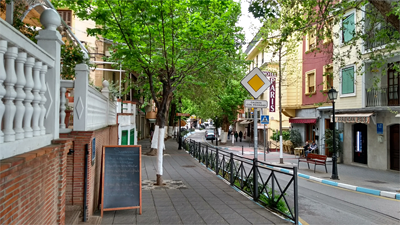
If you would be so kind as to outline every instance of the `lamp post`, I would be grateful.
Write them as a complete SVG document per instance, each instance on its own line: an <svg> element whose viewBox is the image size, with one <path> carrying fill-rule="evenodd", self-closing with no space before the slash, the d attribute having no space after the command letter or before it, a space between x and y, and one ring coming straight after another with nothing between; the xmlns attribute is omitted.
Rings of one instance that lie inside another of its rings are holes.
<svg viewBox="0 0 400 225"><path fill-rule="evenodd" d="M179 143L178 150L179 150L183 149L181 148L182 144L181 129L181 116L179 116L179 123L178 128L179 130L178 134L179 132ZM182 104L181 99L179 99L179 103L180 111L182 110Z"/></svg>
<svg viewBox="0 0 400 225"><path fill-rule="evenodd" d="M215 119L216 133L216 146L218 146L218 130L217 121L218 117L216 115Z"/></svg>
<svg viewBox="0 0 400 225"><path fill-rule="evenodd" d="M333 140L333 147L332 166L332 172L331 179L337 180L339 179L338 175L337 164L336 143L335 133L336 133L335 113L335 101L337 97L338 92L332 87L331 88L328 92L328 96L331 101L332 101L333 115L333 121L334 127L332 136Z"/></svg>

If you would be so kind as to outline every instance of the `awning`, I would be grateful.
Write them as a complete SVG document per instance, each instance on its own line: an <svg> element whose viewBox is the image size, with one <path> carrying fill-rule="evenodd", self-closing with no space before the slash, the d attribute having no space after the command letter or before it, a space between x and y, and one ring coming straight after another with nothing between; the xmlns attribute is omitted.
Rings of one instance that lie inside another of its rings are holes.
<svg viewBox="0 0 400 225"><path fill-rule="evenodd" d="M293 118L289 118L289 123L294 123L309 124L315 124L317 120L317 118L305 118L299 117L295 117Z"/></svg>
<svg viewBox="0 0 400 225"><path fill-rule="evenodd" d="M370 116L374 114L372 113L360 113L356 114L335 114L335 122L344 123L364 123L369 124L370 120ZM333 117L331 114L331 122L333 122Z"/></svg>
<svg viewBox="0 0 400 225"><path fill-rule="evenodd" d="M245 125L251 123L251 121L245 120L241 122L238 124Z"/></svg>

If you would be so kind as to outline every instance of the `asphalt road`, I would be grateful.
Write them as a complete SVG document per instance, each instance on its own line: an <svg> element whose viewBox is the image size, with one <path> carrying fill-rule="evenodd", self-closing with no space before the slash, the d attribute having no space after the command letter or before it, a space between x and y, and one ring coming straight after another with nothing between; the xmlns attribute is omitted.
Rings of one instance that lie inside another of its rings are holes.
<svg viewBox="0 0 400 225"><path fill-rule="evenodd" d="M301 224L387 224L400 225L400 201L398 200L356 192L311 181L311 180L299 178L299 185L298 189L299 197L299 215ZM197 141L206 142L204 138L204 132L197 132L189 137ZM283 176L279 176L280 179L285 180ZM248 155L249 158L253 157Z"/></svg>

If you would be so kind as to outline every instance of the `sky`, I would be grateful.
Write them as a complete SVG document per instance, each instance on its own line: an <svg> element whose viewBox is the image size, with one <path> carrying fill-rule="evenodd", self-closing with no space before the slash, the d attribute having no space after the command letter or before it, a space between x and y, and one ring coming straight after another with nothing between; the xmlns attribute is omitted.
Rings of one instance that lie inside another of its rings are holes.
<svg viewBox="0 0 400 225"><path fill-rule="evenodd" d="M243 28L245 35L246 44L242 46L243 52L246 48L248 43L250 42L257 32L261 24L258 20L254 18L252 14L248 12L249 5L249 0L236 0L240 2L241 2L241 10L242 14L237 25Z"/></svg>

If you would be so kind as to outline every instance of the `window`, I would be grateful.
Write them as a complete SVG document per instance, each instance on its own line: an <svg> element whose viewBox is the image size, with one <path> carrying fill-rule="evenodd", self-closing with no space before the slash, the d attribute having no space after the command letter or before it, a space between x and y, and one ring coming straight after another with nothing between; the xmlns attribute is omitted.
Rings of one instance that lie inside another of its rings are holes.
<svg viewBox="0 0 400 225"><path fill-rule="evenodd" d="M342 21L342 43L346 43L353 39L355 32L355 12L353 12L346 16L345 17Z"/></svg>
<svg viewBox="0 0 400 225"><path fill-rule="evenodd" d="M264 50L262 50L262 63L264 63Z"/></svg>
<svg viewBox="0 0 400 225"><path fill-rule="evenodd" d="M313 71L306 72L305 76L306 80L305 90L305 94L314 94L316 91L316 74L316 70L311 70Z"/></svg>
<svg viewBox="0 0 400 225"><path fill-rule="evenodd" d="M316 33L314 32L312 32L308 34L308 41L309 39L308 45L308 49L310 50L316 47Z"/></svg>
<svg viewBox="0 0 400 225"><path fill-rule="evenodd" d="M325 22L325 25L323 29L324 29L324 39L323 43L327 43L332 41L332 27L333 19L329 19L329 20Z"/></svg>
<svg viewBox="0 0 400 225"><path fill-rule="evenodd" d="M323 83L323 90L326 92L333 87L333 66L331 65L328 65L324 66Z"/></svg>
<svg viewBox="0 0 400 225"><path fill-rule="evenodd" d="M350 67L343 68L341 71L341 93L342 95L351 94L355 94L355 81L354 66L350 66Z"/></svg>
<svg viewBox="0 0 400 225"><path fill-rule="evenodd" d="M256 57L256 67L258 67L258 54Z"/></svg>
<svg viewBox="0 0 400 225"><path fill-rule="evenodd" d="M71 20L72 22L72 11L70 10L57 10L60 16L66 23L70 28L72 24Z"/></svg>

